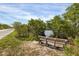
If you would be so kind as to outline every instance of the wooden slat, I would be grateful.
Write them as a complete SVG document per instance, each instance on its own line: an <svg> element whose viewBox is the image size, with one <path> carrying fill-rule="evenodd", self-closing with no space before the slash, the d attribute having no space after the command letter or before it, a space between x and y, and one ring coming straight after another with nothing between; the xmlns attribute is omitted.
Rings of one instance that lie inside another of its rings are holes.
<svg viewBox="0 0 79 59"><path fill-rule="evenodd" d="M46 36L40 36L40 41L46 44L52 44L53 45L58 46L58 45L63 47L66 43L67 41L67 39L62 39L49 37L49 38L44 37ZM46 43L46 39L47 39L47 43Z"/></svg>

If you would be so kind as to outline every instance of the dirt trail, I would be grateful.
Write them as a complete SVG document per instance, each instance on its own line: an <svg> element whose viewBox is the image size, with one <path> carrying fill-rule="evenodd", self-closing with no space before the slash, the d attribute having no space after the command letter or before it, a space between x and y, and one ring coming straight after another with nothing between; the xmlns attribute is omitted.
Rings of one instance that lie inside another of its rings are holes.
<svg viewBox="0 0 79 59"><path fill-rule="evenodd" d="M25 55L29 55L34 56L32 55L39 56L63 56L64 55L63 51L55 50L57 49L52 49L48 47L40 45L38 42L39 41L24 41L22 45L20 46L23 50L24 51L23 54Z"/></svg>

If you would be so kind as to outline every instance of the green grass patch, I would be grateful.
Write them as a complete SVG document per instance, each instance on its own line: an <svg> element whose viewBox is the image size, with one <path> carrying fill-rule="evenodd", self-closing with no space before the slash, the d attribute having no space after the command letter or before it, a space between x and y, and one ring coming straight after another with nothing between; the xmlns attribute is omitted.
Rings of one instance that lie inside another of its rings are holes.
<svg viewBox="0 0 79 59"><path fill-rule="evenodd" d="M16 32L15 31L13 32L9 35L0 40L0 48L4 48L2 49L7 48L13 48L18 46L21 42L21 41L16 38Z"/></svg>

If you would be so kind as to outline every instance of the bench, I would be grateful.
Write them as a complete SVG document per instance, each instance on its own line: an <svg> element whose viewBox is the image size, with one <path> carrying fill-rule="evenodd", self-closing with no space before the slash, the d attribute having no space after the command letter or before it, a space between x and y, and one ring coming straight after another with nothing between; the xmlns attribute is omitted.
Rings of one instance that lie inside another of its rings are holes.
<svg viewBox="0 0 79 59"><path fill-rule="evenodd" d="M52 45L54 47L60 47L64 48L65 44L66 45L68 41L69 40L65 39L53 38L51 37L47 38L44 36L40 36L40 38L39 43L42 44L47 45L45 46Z"/></svg>

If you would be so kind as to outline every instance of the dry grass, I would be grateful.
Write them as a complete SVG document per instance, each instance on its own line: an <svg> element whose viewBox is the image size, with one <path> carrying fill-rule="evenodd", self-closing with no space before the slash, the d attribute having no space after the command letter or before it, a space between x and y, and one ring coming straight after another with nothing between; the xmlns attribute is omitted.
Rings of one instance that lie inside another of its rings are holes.
<svg viewBox="0 0 79 59"><path fill-rule="evenodd" d="M63 51L61 51L54 49L49 48L45 46L39 45L38 41L24 41L20 46L13 48L7 48L3 50L0 50L0 55L5 56L3 55L8 56L60 56L64 55Z"/></svg>

